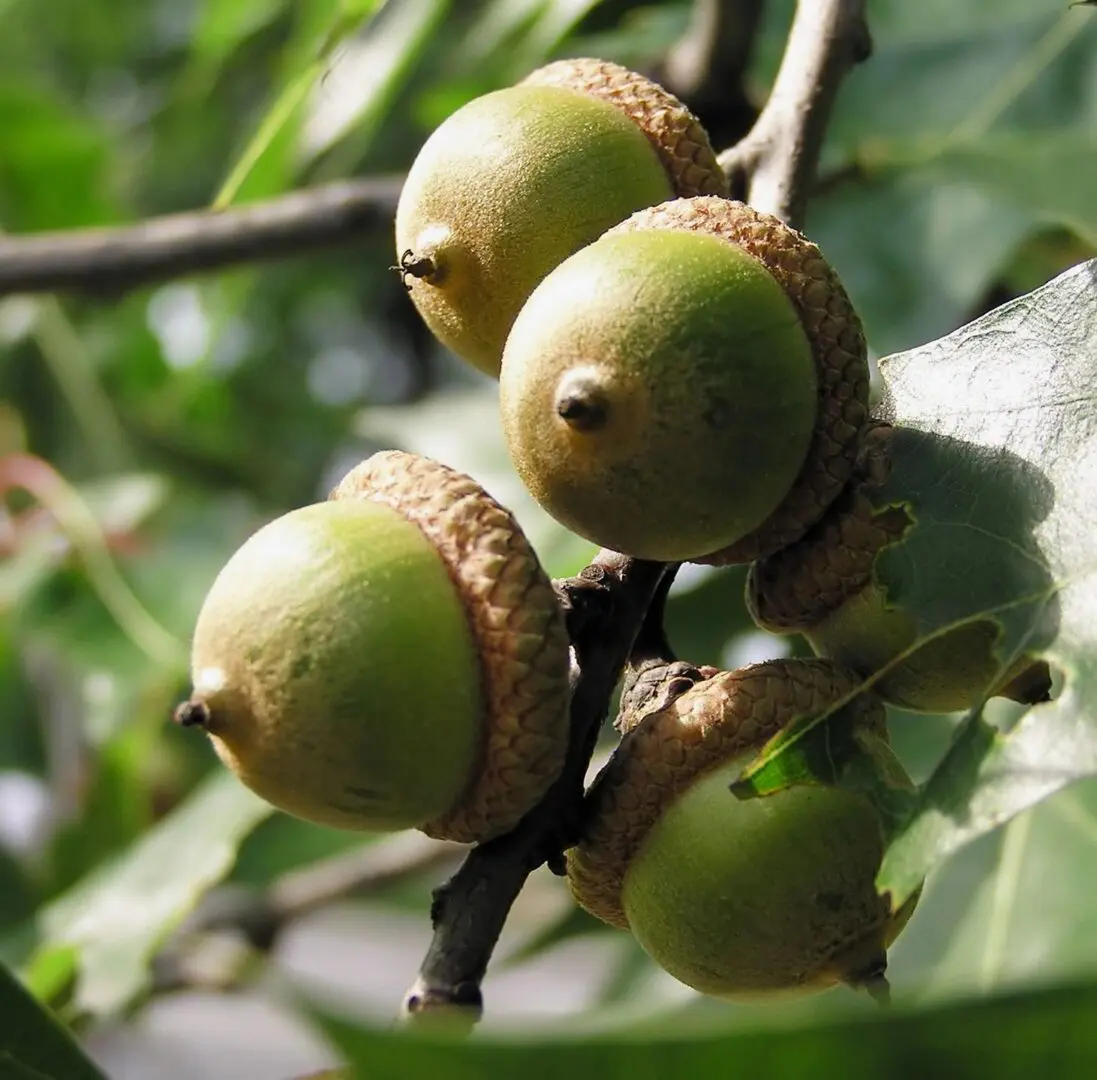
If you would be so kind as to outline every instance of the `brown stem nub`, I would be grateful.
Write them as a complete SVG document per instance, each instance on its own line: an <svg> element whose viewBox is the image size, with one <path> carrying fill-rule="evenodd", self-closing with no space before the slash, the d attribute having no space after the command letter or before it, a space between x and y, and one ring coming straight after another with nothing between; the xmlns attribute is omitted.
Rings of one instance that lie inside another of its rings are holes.
<svg viewBox="0 0 1097 1080"><path fill-rule="evenodd" d="M204 701L190 699L177 706L172 715L173 721L183 727L208 727L210 720L210 710Z"/></svg>
<svg viewBox="0 0 1097 1080"><path fill-rule="evenodd" d="M575 430L584 433L596 431L604 427L608 419L609 405L605 395L599 390L588 385L578 384L562 388L556 402L557 414Z"/></svg>
<svg viewBox="0 0 1097 1080"><path fill-rule="evenodd" d="M407 249L401 254L399 264L390 266L390 270L398 274L405 289L409 291L408 277L425 280L429 282L436 278L439 268L433 259L429 256L416 256L412 249Z"/></svg>

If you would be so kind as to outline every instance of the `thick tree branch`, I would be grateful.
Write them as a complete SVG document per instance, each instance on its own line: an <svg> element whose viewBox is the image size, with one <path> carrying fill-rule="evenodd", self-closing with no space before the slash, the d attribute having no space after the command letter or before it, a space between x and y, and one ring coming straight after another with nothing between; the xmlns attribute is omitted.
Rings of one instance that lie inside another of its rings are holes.
<svg viewBox="0 0 1097 1080"><path fill-rule="evenodd" d="M735 191L745 193L746 200L757 209L774 214L797 228L801 225L831 110L840 84L852 66L868 57L872 44L865 19L865 0L799 0L785 51L769 100L748 136L719 157Z"/></svg>
<svg viewBox="0 0 1097 1080"><path fill-rule="evenodd" d="M457 873L435 892L432 916L435 934L416 981L405 998L404 1015L412 1023L456 1014L474 1022L482 1008L480 985L507 915L528 875L543 862L558 863L562 850L575 842L581 810L584 778L614 690L648 606L666 569L663 564L635 560L604 550L578 577L559 583L558 589L567 599L569 625L575 627L569 750L562 775L540 804L530 811L511 833L473 849Z"/></svg>
<svg viewBox="0 0 1097 1080"><path fill-rule="evenodd" d="M221 211L198 211L155 218L133 225L0 237L0 295L65 290L113 294L148 283L246 263L294 255L353 241L364 233L390 229L402 181L400 177L377 177L328 184Z"/></svg>

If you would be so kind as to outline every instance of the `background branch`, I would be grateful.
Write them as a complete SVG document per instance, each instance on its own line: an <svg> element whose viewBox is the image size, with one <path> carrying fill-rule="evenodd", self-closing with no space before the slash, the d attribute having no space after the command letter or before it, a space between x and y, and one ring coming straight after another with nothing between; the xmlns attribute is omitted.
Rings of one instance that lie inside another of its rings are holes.
<svg viewBox="0 0 1097 1080"><path fill-rule="evenodd" d="M690 22L685 34L668 52L656 75L658 81L687 103L699 117L716 144L726 144L739 139L747 132L757 118L757 109L748 92L747 77L765 5L764 0L694 0Z"/></svg>
<svg viewBox="0 0 1097 1080"><path fill-rule="evenodd" d="M778 216L795 227L801 226L832 106L840 84L853 65L866 59L871 51L871 40L865 18L865 0L799 0L782 61L770 96L754 127L742 141L719 157L731 181L732 188L757 209Z"/></svg>
<svg viewBox="0 0 1097 1080"><path fill-rule="evenodd" d="M284 873L262 891L242 886L225 885L208 894L157 956L154 966L154 991L159 993L194 984L190 961L196 943L205 935L226 932L240 935L252 949L269 952L286 926L312 912L341 899L371 895L389 886L417 876L454 867L466 849L463 845L437 840L415 831L405 831ZM217 976L230 984L236 981L239 971L231 964Z"/></svg>
<svg viewBox="0 0 1097 1080"><path fill-rule="evenodd" d="M218 211L204 210L158 217L132 225L0 237L0 295L68 290L110 294L195 272L221 269L240 264L306 253L311 250L352 242L364 233L390 230L403 177L373 177L313 187L256 203Z"/></svg>

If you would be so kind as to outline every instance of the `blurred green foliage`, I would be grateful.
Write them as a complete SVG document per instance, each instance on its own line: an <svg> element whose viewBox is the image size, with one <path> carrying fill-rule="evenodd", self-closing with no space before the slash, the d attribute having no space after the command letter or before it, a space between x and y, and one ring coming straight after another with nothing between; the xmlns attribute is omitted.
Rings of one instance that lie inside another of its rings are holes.
<svg viewBox="0 0 1097 1080"><path fill-rule="evenodd" d="M102 296L0 298L0 727L0 955L113 1062L105 1021L141 1028L151 957L203 890L227 874L258 888L293 868L367 841L271 816L221 773L208 747L165 722L186 684L186 639L206 588L225 559L261 521L322 495L347 466L377 447L403 445L468 470L517 513L553 575L575 572L592 550L545 517L526 497L508 465L495 418L494 388L433 345L392 273L387 232L342 250ZM155 0L0 0L0 228L11 234L140 220L154 214L255 199L350 174L399 174L431 128L472 95L509 83L552 56L595 54L653 71L689 26L690 4L604 0L315 0ZM1097 17L1057 0L869 0L875 56L850 76L840 95L806 229L837 265L880 355L928 342L1097 251ZM1097 787L1081 783L972 845L932 876L917 917L892 954L896 994L910 1009L890 1028L836 1027L794 1042L804 1068L901 1067L858 1047L913 1046L930 1031L948 1031L969 1073L983 1061L970 1048L1009 1031L1008 1053L1052 1041L1093 1054L1069 992L948 1013L943 1001L1097 973L1097 929L1088 903L1097 871ZM659 975L630 942L571 909L557 880L535 874L498 967L501 982L533 965L524 993L530 1025L555 955L565 971L576 942L599 962L574 975L585 987L557 1029L689 1023L730 1032L775 1023L792 1026L868 1007L845 991L769 1009L698 1000ZM679 652L698 663L738 664L800 646L755 632L741 604L740 571L685 572L667 616ZM894 742L913 772L924 777L947 748L955 720L893 715ZM770 0L745 86L759 106L780 55L793 4ZM359 902L375 916L427 918L428 882ZM764 1037L723 1035L718 1058L764 1064ZM721 147L742 135L742 117L710 105L702 117ZM370 1050L405 1072L422 1064L418 1052L376 1036ZM478 1076L490 1066L447 1054L428 1063L440 1075ZM715 1068L716 1051L701 1045L679 1058L685 1071ZM615 1048L568 1057L568 1068L610 1068ZM48 1075L48 1063L12 1053L11 1075ZM620 1050L624 1061L661 1075L646 1050ZM14 1030L10 1017L0 1021L0 1077ZM513 1067L527 1070L543 1051L513 1049ZM392 978L411 981L419 938Z"/></svg>

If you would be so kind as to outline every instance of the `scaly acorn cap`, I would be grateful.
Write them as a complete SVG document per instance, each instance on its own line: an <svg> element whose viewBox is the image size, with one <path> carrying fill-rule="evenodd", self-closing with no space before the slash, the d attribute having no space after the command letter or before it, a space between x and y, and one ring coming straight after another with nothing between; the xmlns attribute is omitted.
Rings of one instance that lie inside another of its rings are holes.
<svg viewBox="0 0 1097 1080"><path fill-rule="evenodd" d="M618 64L594 58L573 58L556 61L537 69L522 82L526 85L558 86L580 91L605 101L624 113L644 132L665 167L678 198L702 195L728 196L728 179L719 164L708 136L698 120L679 99L657 83Z"/></svg>
<svg viewBox="0 0 1097 1080"><path fill-rule="evenodd" d="M823 516L800 540L752 564L746 580L746 604L756 624L773 633L804 633L817 653L832 657L868 678L887 665L890 669L873 683L875 691L887 702L912 711L951 712L973 707L999 669L994 650L998 632L991 620L979 620L956 627L915 647L918 627L909 613L886 603L875 583L875 562L885 548L900 543L915 523L905 507L882 504L875 492L890 474L889 443L894 429L883 423L869 429L856 470L847 488ZM1047 663L1022 654L996 681L989 692L1027 705L1047 700L1052 680Z"/></svg>
<svg viewBox="0 0 1097 1080"><path fill-rule="evenodd" d="M458 804L420 829L428 835L461 842L479 842L509 831L547 790L562 769L568 738L568 677L570 644L563 616L550 581L514 517L469 476L429 459L397 450L377 453L350 471L329 496L335 500L364 499L392 508L417 526L441 558L464 606L480 658L486 714L480 762Z"/></svg>
<svg viewBox="0 0 1097 1080"><path fill-rule="evenodd" d="M867 431L859 461L847 487L817 523L802 538L749 566L745 595L748 608L757 625L774 633L783 634L810 628L870 584L876 557L885 547L900 540L912 523L903 507L875 505L869 492L885 480L890 468L887 453L887 441L891 428L878 424Z"/></svg>
<svg viewBox="0 0 1097 1080"><path fill-rule="evenodd" d="M618 721L624 737L587 792L586 825L581 843L567 852L568 881L579 905L610 925L630 929L621 901L626 871L653 826L682 793L707 772L762 745L796 718L819 715L857 689L862 680L828 660L768 660L734 671L723 671L695 685L661 709ZM873 694L858 694L847 705L852 722L882 734L886 731L884 706Z"/></svg>
<svg viewBox="0 0 1097 1080"><path fill-rule="evenodd" d="M763 264L784 290L800 320L816 363L818 403L816 424L807 455L790 491L764 522L747 535L719 551L692 561L719 565L751 562L795 542L817 521L837 497L851 475L868 421L869 374L866 345L861 323L839 279L816 245L775 217L760 212L743 203L727 199L706 197L671 201L637 212L606 235L648 229L676 229L715 235L735 245Z"/></svg>

